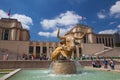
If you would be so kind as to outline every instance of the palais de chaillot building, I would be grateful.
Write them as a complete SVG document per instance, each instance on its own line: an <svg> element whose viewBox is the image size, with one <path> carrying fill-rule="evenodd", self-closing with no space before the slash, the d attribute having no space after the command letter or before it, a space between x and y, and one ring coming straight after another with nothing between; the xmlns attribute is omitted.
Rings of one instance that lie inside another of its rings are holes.
<svg viewBox="0 0 120 80"><path fill-rule="evenodd" d="M51 55L55 48L59 46L60 44L59 42L55 42L37 41L30 41L30 35L29 30L23 28L22 24L16 19L7 18L4 18L0 19L0 55L3 55L4 53L8 53L11 58L11 59L15 59L15 55L16 56L19 58L21 55L25 54L29 55L32 54L37 58L38 58L42 55L44 55L48 58L51 59ZM87 25L81 24L76 24L71 30L65 33L67 34L64 35L70 35L78 37L82 35L84 31L86 31L87 29L88 32L82 40L74 40L79 44L76 44L75 49L73 52L72 57L73 58L77 57L78 59L81 55L85 55L89 56L93 55L108 56L120 56L120 34L117 32L113 34L95 34L93 28ZM108 53L110 54L107 54Z"/></svg>

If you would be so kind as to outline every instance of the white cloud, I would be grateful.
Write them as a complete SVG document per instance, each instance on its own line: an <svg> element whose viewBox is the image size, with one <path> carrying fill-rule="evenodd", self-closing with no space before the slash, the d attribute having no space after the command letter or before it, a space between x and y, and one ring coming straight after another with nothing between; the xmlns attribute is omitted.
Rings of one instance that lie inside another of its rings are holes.
<svg viewBox="0 0 120 80"><path fill-rule="evenodd" d="M113 14L120 13L120 1L118 1L114 4L116 5L113 5L110 9L110 13Z"/></svg>
<svg viewBox="0 0 120 80"><path fill-rule="evenodd" d="M120 28L120 24L116 27L119 28Z"/></svg>
<svg viewBox="0 0 120 80"><path fill-rule="evenodd" d="M24 29L29 29L31 24L32 26L33 24L31 17L21 14L14 14L10 16L12 17L11 18L17 19L17 20L21 22ZM2 10L0 10L0 18L8 18L7 12L6 12Z"/></svg>
<svg viewBox="0 0 120 80"><path fill-rule="evenodd" d="M41 32L41 30L38 34L38 35L48 37L56 37L57 36L57 32L58 30L57 29L52 32ZM60 28L60 35L62 36L68 31L72 28L70 27L66 29L62 28Z"/></svg>
<svg viewBox="0 0 120 80"><path fill-rule="evenodd" d="M116 5L111 6L110 11L110 15L115 15L116 18L119 18L120 16L120 1L118 1L114 4Z"/></svg>
<svg viewBox="0 0 120 80"><path fill-rule="evenodd" d="M45 29L54 28L55 27L57 23L56 20L52 20L44 19L44 20L40 22L43 28Z"/></svg>
<svg viewBox="0 0 120 80"><path fill-rule="evenodd" d="M112 25L118 22L112 21L114 22L110 22L109 25Z"/></svg>
<svg viewBox="0 0 120 80"><path fill-rule="evenodd" d="M66 13L62 13L56 17L52 19L43 19L40 23L43 28L43 29L48 30L52 29L54 31L51 32L47 31L49 32L45 31L47 32L41 32L41 31L37 34L41 36L52 37L56 37L57 31L57 27L58 25L61 29L60 28L61 32L60 31L61 35L63 35L68 31L75 25L79 23L79 22L82 18L83 17L77 14L73 11L67 11Z"/></svg>
<svg viewBox="0 0 120 80"><path fill-rule="evenodd" d="M8 16L6 12L2 10L0 10L0 19L3 18L8 18Z"/></svg>
<svg viewBox="0 0 120 80"><path fill-rule="evenodd" d="M82 17L76 14L72 11L68 11L65 13L60 14L60 15L57 20L58 24L61 25L66 26L70 25L74 25L80 22L78 21L82 19Z"/></svg>
<svg viewBox="0 0 120 80"><path fill-rule="evenodd" d="M106 17L105 12L105 10L101 10L101 11L97 13L98 18L100 19L104 19Z"/></svg>
<svg viewBox="0 0 120 80"><path fill-rule="evenodd" d="M11 18L15 18L16 19L22 23L23 28L28 29L29 29L29 26L32 25L33 25L32 19L29 17L25 15L19 14L15 14L11 16Z"/></svg>
<svg viewBox="0 0 120 80"><path fill-rule="evenodd" d="M117 29L112 30L114 29L111 29L107 30L101 31L97 34L113 34L118 31L117 30Z"/></svg>
<svg viewBox="0 0 120 80"><path fill-rule="evenodd" d="M66 13L62 13L58 16L53 19L43 19L40 23L44 29L53 29L57 27L55 26L65 26L66 27L77 24L79 23L79 19L80 20L83 18L74 12L72 11L67 11Z"/></svg>

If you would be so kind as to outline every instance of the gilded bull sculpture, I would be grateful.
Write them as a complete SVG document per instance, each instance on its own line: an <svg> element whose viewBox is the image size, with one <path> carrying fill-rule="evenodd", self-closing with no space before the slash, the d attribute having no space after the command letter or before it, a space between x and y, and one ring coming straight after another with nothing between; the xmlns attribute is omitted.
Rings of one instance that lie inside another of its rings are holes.
<svg viewBox="0 0 120 80"><path fill-rule="evenodd" d="M59 35L60 31L60 29L58 29L57 37L61 40L60 44L61 42L61 46L56 48L53 52L52 55L52 59L53 61L56 60L62 55L64 58L69 59L71 58L72 52L74 50L75 46L75 40L79 40L83 39L84 35L85 37L86 32L84 32L82 36L78 37L74 37L70 35L62 36Z"/></svg>

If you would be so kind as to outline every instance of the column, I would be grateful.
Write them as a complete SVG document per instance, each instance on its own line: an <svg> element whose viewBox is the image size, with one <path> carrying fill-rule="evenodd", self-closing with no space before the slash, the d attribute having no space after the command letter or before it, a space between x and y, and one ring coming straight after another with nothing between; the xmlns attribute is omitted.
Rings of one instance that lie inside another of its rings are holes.
<svg viewBox="0 0 120 80"><path fill-rule="evenodd" d="M17 37L16 35L18 41L19 39L20 41L20 31L21 30L17 29Z"/></svg>
<svg viewBox="0 0 120 80"><path fill-rule="evenodd" d="M90 33L88 35L88 43L93 43L93 35L94 34Z"/></svg>
<svg viewBox="0 0 120 80"><path fill-rule="evenodd" d="M87 33L88 31L88 41L89 39L88 43L93 43L93 31L90 27L90 29L88 29Z"/></svg>
<svg viewBox="0 0 120 80"><path fill-rule="evenodd" d="M109 37L107 37L107 46L109 46Z"/></svg>
<svg viewBox="0 0 120 80"><path fill-rule="evenodd" d="M34 43L33 48L33 56L34 54L36 58L36 45Z"/></svg>
<svg viewBox="0 0 120 80"><path fill-rule="evenodd" d="M0 41L2 38L2 29L0 27Z"/></svg>
<svg viewBox="0 0 120 80"><path fill-rule="evenodd" d="M46 57L49 58L50 57L49 46L49 42L46 42L47 53L45 54L47 54Z"/></svg>
<svg viewBox="0 0 120 80"><path fill-rule="evenodd" d="M40 43L40 57L42 55L43 51L43 45L44 44Z"/></svg>
<svg viewBox="0 0 120 80"><path fill-rule="evenodd" d="M16 40L16 29L11 29L11 40Z"/></svg>
<svg viewBox="0 0 120 80"><path fill-rule="evenodd" d="M80 55L79 54L79 47L80 46L76 45L76 51L77 57L78 59Z"/></svg>

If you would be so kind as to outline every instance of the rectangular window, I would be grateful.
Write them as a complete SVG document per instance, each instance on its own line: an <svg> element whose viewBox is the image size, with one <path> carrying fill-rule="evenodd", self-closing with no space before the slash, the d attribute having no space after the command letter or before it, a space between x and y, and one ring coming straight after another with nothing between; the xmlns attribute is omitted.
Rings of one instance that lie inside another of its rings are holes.
<svg viewBox="0 0 120 80"><path fill-rule="evenodd" d="M3 35L2 39L4 40L8 40L9 38L9 29L5 29L3 32L3 33L2 37Z"/></svg>
<svg viewBox="0 0 120 80"><path fill-rule="evenodd" d="M100 44L102 39L100 38L99 38L99 39Z"/></svg>
<svg viewBox="0 0 120 80"><path fill-rule="evenodd" d="M103 44L104 42L104 38L102 38Z"/></svg>
<svg viewBox="0 0 120 80"><path fill-rule="evenodd" d="M43 47L43 53L47 53L47 47Z"/></svg>
<svg viewBox="0 0 120 80"><path fill-rule="evenodd" d="M107 38L105 38L105 41L107 47L108 45Z"/></svg>
<svg viewBox="0 0 120 80"><path fill-rule="evenodd" d="M36 46L36 53L40 53L40 46Z"/></svg>
<svg viewBox="0 0 120 80"><path fill-rule="evenodd" d="M83 41L85 44L86 42L86 36L84 36Z"/></svg>
<svg viewBox="0 0 120 80"><path fill-rule="evenodd" d="M32 54L33 54L33 48L34 50L33 46L29 46L29 53Z"/></svg>
<svg viewBox="0 0 120 80"><path fill-rule="evenodd" d="M98 36L96 39L97 44L98 42L99 44L98 40Z"/></svg>

